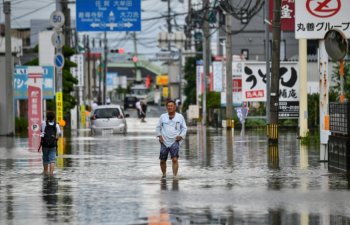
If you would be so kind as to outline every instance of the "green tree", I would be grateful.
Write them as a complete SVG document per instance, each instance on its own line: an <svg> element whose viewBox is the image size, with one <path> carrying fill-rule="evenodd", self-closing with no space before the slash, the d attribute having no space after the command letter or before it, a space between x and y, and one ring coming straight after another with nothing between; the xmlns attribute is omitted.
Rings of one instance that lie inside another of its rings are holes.
<svg viewBox="0 0 350 225"><path fill-rule="evenodd" d="M194 104L196 104L196 58L192 57L190 57L186 59L186 61L184 69L184 77L186 81L186 85L184 89L184 93L186 96L186 100L184 101L182 110L185 111L187 110L189 105Z"/></svg>
<svg viewBox="0 0 350 225"><path fill-rule="evenodd" d="M337 97L334 101L338 101L339 100L340 92L340 75L339 70L340 66L340 62L336 62L336 63L333 67L332 75L331 77L332 81L335 85L330 88L330 91L335 93ZM344 86L343 88L345 93L345 97L348 101L350 98L350 65L349 61L345 61L344 64ZM348 59L350 57L350 53L348 53L347 56Z"/></svg>

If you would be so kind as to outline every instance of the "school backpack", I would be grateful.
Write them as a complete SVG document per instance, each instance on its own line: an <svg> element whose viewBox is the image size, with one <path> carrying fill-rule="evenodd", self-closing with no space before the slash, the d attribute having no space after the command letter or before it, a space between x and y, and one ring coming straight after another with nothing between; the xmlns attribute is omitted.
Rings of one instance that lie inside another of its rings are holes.
<svg viewBox="0 0 350 225"><path fill-rule="evenodd" d="M56 135L56 123L55 121L53 125L50 125L48 121L46 121L46 124L44 132L44 136L41 141L42 147L51 148L57 147L56 146L57 142Z"/></svg>

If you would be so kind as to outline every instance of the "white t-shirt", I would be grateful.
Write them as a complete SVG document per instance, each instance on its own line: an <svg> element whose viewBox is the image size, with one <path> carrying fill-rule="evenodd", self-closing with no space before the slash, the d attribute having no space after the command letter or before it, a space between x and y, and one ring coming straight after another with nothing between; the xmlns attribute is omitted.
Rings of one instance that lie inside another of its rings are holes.
<svg viewBox="0 0 350 225"><path fill-rule="evenodd" d="M157 125L156 130L157 136L162 136L164 140L164 142L163 142L165 146L170 147L176 140L176 136L181 136L183 140L184 139L186 135L187 131L187 128L185 120L183 116L179 113L175 113L175 116L171 119L169 119L169 113L165 113L161 115Z"/></svg>

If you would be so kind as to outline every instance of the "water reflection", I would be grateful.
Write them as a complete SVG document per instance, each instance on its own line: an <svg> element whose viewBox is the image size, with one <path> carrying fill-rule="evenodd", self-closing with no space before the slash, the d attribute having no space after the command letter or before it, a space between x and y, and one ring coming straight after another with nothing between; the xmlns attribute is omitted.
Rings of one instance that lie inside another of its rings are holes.
<svg viewBox="0 0 350 225"><path fill-rule="evenodd" d="M179 191L179 179L172 179L171 184L171 190L174 191ZM168 179L161 179L160 184L160 190L165 191L169 189L168 186L168 184L166 183L170 182L166 180Z"/></svg>
<svg viewBox="0 0 350 225"><path fill-rule="evenodd" d="M233 149L234 135L234 131L231 129L227 130L226 131L226 148L227 162L227 166L232 167L233 165L233 159L234 161L233 154Z"/></svg>
<svg viewBox="0 0 350 225"><path fill-rule="evenodd" d="M19 221L26 221L30 224L128 224L256 224L328 225L349 223L350 207L350 194L349 176L340 172L329 171L326 164L318 162L319 156L319 148L312 146L301 146L293 132L282 132L279 146L269 146L264 132L256 130L246 130L244 134L239 130L215 130L198 127L198 132L189 133L181 150L180 161L180 180L171 179L159 180L160 176L158 155L159 151L159 144L152 135L137 135L105 137L74 136L66 139L66 147L62 154L62 167L57 169L56 177L50 180L43 178L41 173L40 154L29 152L24 148L7 149L0 153L0 224L15 224Z"/></svg>
<svg viewBox="0 0 350 225"><path fill-rule="evenodd" d="M46 204L46 208L47 208L46 212L46 216L48 220L48 221L57 222L58 218L58 208L57 204L58 200L58 179L53 176L44 176L43 179L42 195L43 199Z"/></svg>
<svg viewBox="0 0 350 225"><path fill-rule="evenodd" d="M268 167L271 169L279 169L279 152L278 145L270 144L268 146Z"/></svg>

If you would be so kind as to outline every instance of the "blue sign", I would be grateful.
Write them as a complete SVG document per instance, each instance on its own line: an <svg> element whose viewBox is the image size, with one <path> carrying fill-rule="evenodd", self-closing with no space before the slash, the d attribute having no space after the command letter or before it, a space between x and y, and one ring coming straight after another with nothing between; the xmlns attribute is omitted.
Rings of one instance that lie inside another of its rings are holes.
<svg viewBox="0 0 350 225"><path fill-rule="evenodd" d="M141 31L141 0L119 0L121 1L113 0L76 0L76 28L78 32L81 31Z"/></svg>
<svg viewBox="0 0 350 225"><path fill-rule="evenodd" d="M117 88L116 84L116 80L118 76L118 73L107 73L106 76L106 87L107 91L111 91L115 88Z"/></svg>
<svg viewBox="0 0 350 225"><path fill-rule="evenodd" d="M57 68L62 69L64 65L64 57L61 53L57 53L54 58L54 64L56 67Z"/></svg>
<svg viewBox="0 0 350 225"><path fill-rule="evenodd" d="M28 99L28 83L27 85L28 77L28 66L16 66L16 67L14 71L14 99ZM43 98L46 99L53 99L55 94L55 84L54 67L52 66L43 66L43 72L44 70L43 79L43 88L42 86L43 94Z"/></svg>

